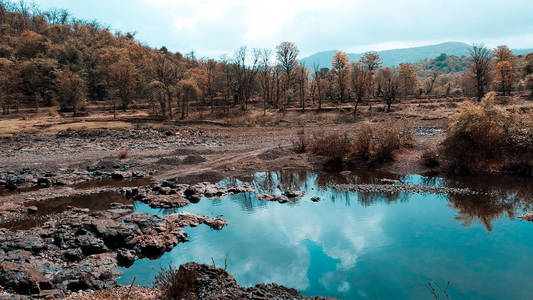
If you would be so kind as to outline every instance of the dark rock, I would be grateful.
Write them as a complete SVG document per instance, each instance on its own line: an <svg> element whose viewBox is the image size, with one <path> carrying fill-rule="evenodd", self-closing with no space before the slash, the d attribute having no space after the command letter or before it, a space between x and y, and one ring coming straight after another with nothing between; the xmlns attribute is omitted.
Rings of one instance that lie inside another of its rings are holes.
<svg viewBox="0 0 533 300"><path fill-rule="evenodd" d="M294 198L301 197L305 195L305 192L301 191L287 191L283 194L287 197L290 198Z"/></svg>
<svg viewBox="0 0 533 300"><path fill-rule="evenodd" d="M310 199L314 202L318 202L322 199L319 197L313 197Z"/></svg>

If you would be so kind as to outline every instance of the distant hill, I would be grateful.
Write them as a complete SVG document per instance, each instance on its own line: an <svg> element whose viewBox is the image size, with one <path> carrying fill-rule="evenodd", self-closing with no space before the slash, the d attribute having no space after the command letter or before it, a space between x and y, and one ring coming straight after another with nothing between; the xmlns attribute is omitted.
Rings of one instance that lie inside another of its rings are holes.
<svg viewBox="0 0 533 300"><path fill-rule="evenodd" d="M435 58L444 53L448 56L457 56L455 57L469 56L469 50L472 45L460 42L448 42L440 44L418 47L380 51L376 52L381 56L384 66L395 66L401 63L414 63ZM328 51L320 52L300 60L300 62L311 69L314 64L318 63L322 67L330 68L332 56L339 50L332 50ZM347 53L351 61L358 61L364 53ZM517 55L533 52L533 49L517 49L512 51Z"/></svg>

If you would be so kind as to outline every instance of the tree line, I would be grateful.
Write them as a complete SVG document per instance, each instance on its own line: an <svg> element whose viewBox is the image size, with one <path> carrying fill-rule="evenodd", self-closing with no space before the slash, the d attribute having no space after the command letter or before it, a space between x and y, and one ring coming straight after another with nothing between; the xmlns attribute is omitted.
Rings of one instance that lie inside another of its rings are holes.
<svg viewBox="0 0 533 300"><path fill-rule="evenodd" d="M432 96L474 96L480 99L490 90L497 90L503 95L529 90L533 93L533 53L517 57L505 45L492 50L480 45L472 45L470 66L466 71L447 74L421 69L415 64L401 64L397 67L383 67L379 54L372 52L367 53L357 62L350 62L345 52L338 52L333 56L331 68L321 68L317 65L307 66L299 63L299 50L293 42L283 42L274 49L251 49L241 47L231 55L225 55L217 59L197 58L193 52L184 55L178 52L174 53L165 48L153 49L137 41L133 33L113 32L96 22L76 19L65 10L56 9L43 11L34 5L24 1L15 2L0 0L0 103L3 115L18 111L20 107L32 107L38 111L40 107L59 105L62 110L81 115L87 103L100 102L116 109L126 110L133 104L148 105L154 113L166 119L187 118L193 104L197 111L210 111L214 113L226 113L232 109L249 110L250 103L263 108L283 111L290 107L300 107L304 112L307 104L321 109L324 105L353 104L355 115L360 104L371 99L381 99L389 111L392 104L400 98Z"/></svg>

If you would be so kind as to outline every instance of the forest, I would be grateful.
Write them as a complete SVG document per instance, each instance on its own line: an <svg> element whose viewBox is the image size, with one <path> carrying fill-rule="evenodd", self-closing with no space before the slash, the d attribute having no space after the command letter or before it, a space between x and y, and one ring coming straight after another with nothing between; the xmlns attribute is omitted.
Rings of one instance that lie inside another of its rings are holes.
<svg viewBox="0 0 533 300"><path fill-rule="evenodd" d="M86 114L86 106L91 103L112 109L149 108L154 116L166 119L197 118L192 112L223 115L232 110L248 111L251 105L256 109L284 111L289 108L321 108L325 106L353 105L355 115L358 104L371 99L381 101L389 109L399 98L458 97L476 97L480 100L488 91L496 91L502 95L533 93L533 53L517 57L505 46L489 49L482 45L473 45L470 58L462 58L443 55L420 63L402 64L396 67L382 67L380 56L372 52L367 53L357 62L350 62L346 53L340 51L333 56L331 68L300 65L298 46L290 42L282 42L274 49L249 49L243 46L232 54L215 58L197 58L194 52L184 54L169 51L164 47L155 50L137 41L134 33L114 32L96 22L76 19L65 10L58 9L43 11L27 2L14 2L2 0L0 6L0 99L3 114L17 113L22 108L37 110L43 107L60 106L60 112L72 112L74 116Z"/></svg>

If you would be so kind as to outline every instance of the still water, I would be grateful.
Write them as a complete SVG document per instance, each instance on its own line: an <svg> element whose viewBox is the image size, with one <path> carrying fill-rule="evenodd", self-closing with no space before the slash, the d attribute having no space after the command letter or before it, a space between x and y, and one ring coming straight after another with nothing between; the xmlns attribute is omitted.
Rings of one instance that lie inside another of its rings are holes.
<svg viewBox="0 0 533 300"><path fill-rule="evenodd" d="M185 211L227 219L231 224L218 232L204 225L187 229L190 241L178 246L157 260L140 259L131 267L123 270L120 284L129 285L135 276L135 283L150 286L161 267L175 266L192 261L209 264L213 261L221 268L227 256L227 269L243 287L272 282L295 288L305 295L329 296L344 299L432 299L428 282L444 297L438 286L445 290L452 299L531 299L533 292L533 224L516 219L521 213L532 209L533 183L529 180L506 178L444 179L413 175L400 177L383 174L363 174L347 176L288 171L253 174L247 178L225 180L222 184L244 181L252 183L260 193L280 194L282 190L294 189L306 191L306 195L294 203L282 204L257 200L254 193L231 195L219 200L204 200L180 209L166 210L154 210L143 204L136 204L136 210L163 215ZM398 180L404 184L458 187L467 187L490 194L473 196L458 195L362 192L339 192L328 187L333 183L380 183L382 178ZM311 197L321 197L321 202L312 202Z"/></svg>

